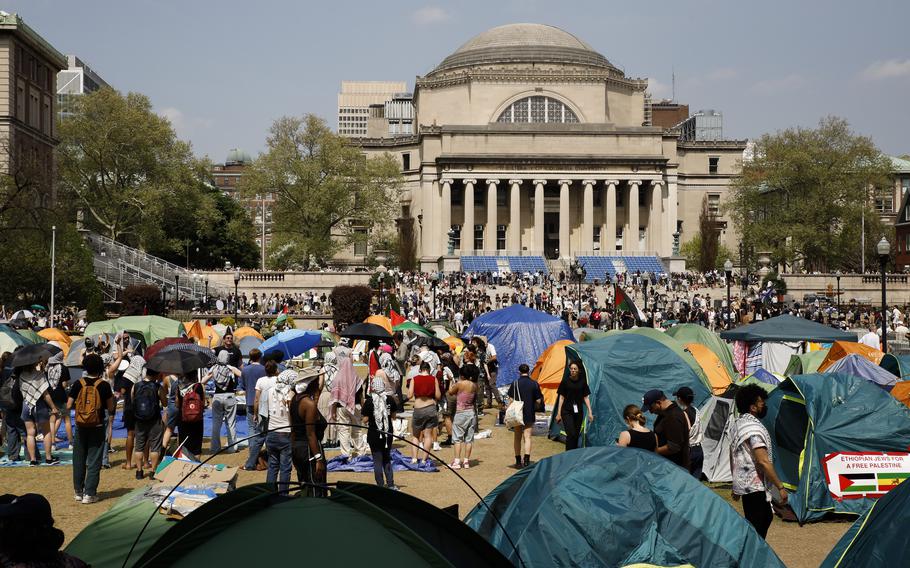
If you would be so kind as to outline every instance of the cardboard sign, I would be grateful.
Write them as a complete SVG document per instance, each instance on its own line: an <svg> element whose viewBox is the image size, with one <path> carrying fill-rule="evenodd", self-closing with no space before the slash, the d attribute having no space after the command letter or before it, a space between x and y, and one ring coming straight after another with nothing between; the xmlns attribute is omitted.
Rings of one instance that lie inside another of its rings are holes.
<svg viewBox="0 0 910 568"><path fill-rule="evenodd" d="M881 497L906 479L910 478L910 453L904 452L838 452L826 455L822 463L829 492L835 500Z"/></svg>
<svg viewBox="0 0 910 568"><path fill-rule="evenodd" d="M197 486L210 486L218 493L223 493L235 482L238 472L238 468L220 465L199 465L198 463L176 459L172 459L168 462L164 460L155 475L155 479L163 485L174 486L179 484L184 487ZM193 472L182 484L181 481L189 472Z"/></svg>

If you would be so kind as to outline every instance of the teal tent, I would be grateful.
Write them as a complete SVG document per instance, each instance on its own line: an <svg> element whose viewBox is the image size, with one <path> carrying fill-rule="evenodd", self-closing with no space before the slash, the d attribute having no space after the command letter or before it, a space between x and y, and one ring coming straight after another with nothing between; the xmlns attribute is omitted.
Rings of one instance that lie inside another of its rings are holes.
<svg viewBox="0 0 910 568"><path fill-rule="evenodd" d="M721 339L719 335L700 325L687 323L673 326L666 331L666 334L683 344L696 343L703 345L712 351L718 359L724 366L730 377L734 377L738 375L729 345Z"/></svg>
<svg viewBox="0 0 910 568"><path fill-rule="evenodd" d="M787 379L769 394L767 415L762 419L772 438L774 463L777 474L790 492L789 504L799 522L819 520L827 513L862 514L875 500L858 494L846 498L833 492L826 477L826 462L837 452L905 452L910 445L910 410L882 389L861 378L842 373L795 375Z"/></svg>
<svg viewBox="0 0 910 568"><path fill-rule="evenodd" d="M185 328L181 322L158 316L126 316L114 319L89 323L84 332L84 336L88 337L103 333L114 334L123 331L140 334L147 347L158 341L170 337L179 337L185 333Z"/></svg>
<svg viewBox="0 0 910 568"><path fill-rule="evenodd" d="M19 347L33 344L34 342L18 333L12 328L4 324L0 324L0 355L4 352L12 352Z"/></svg>
<svg viewBox="0 0 910 568"><path fill-rule="evenodd" d="M653 453L631 448L610 446L573 450L544 459L506 479L467 515L465 522L477 531L516 565L530 568L560 566L625 566L638 563L666 566L680 565L771 568L785 566L747 521L720 497L673 463Z"/></svg>
<svg viewBox="0 0 910 568"><path fill-rule="evenodd" d="M695 394L695 405L699 407L712 395L705 379L697 374L692 365L700 369L690 354L681 349L677 351L671 345L676 342L671 338L660 339L637 333L612 333L602 339L565 346L567 363L575 361L582 363L591 391L591 405L596 419L594 423L586 427L583 433L583 444L589 446L605 446L615 444L620 432L626 428L622 418L623 408L629 404L641 404L644 393L651 389L662 389L669 399L678 387L685 386L692 388ZM556 438L560 433L559 427L552 418L550 436Z"/></svg>
<svg viewBox="0 0 910 568"><path fill-rule="evenodd" d="M910 379L910 355L903 354L901 355L896 355L888 352L882 359L880 363L880 366L902 380L906 380Z"/></svg>
<svg viewBox="0 0 910 568"><path fill-rule="evenodd" d="M820 350L811 351L801 354L793 354L783 374L789 377L794 375L815 373L826 358L830 350L829 348L819 349Z"/></svg>
<svg viewBox="0 0 910 568"><path fill-rule="evenodd" d="M907 538L907 528L910 523L910 483L903 482L880 499L864 514L860 517L840 540L822 564L820 568L889 568L899 565L910 560L910 538Z"/></svg>
<svg viewBox="0 0 910 568"><path fill-rule="evenodd" d="M265 484L246 485L209 501L172 526L140 555L130 558L128 566L154 567L245 566L331 566L368 563L399 568L420 567L511 567L503 555L453 515L407 494L371 485L352 483L341 483L329 488L329 497L278 496L276 486Z"/></svg>
<svg viewBox="0 0 910 568"><path fill-rule="evenodd" d="M857 335L852 332L846 332L805 319L787 314L724 331L720 335L721 339L728 341L736 341L761 342L769 341L778 342L805 341L822 342L844 341L857 342Z"/></svg>

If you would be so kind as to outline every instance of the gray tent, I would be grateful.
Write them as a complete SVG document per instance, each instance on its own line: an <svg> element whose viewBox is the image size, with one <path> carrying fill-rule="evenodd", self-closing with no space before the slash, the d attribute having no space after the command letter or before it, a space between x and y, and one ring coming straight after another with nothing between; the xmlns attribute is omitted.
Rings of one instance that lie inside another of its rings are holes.
<svg viewBox="0 0 910 568"><path fill-rule="evenodd" d="M699 411L700 420L703 430L703 436L702 447L704 454L703 475L708 482L727 483L732 481L732 475L730 465L731 430L734 419L735 404L732 398L710 397Z"/></svg>

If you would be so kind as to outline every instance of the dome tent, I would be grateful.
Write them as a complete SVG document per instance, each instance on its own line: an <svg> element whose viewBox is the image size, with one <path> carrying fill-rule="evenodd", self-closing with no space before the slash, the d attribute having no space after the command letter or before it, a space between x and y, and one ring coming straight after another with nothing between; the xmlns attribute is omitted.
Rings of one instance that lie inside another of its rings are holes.
<svg viewBox="0 0 910 568"><path fill-rule="evenodd" d="M666 331L667 335L684 344L696 343L702 345L710 350L721 362L731 378L737 375L729 345L722 340L719 335L700 325L687 323L673 326Z"/></svg>
<svg viewBox="0 0 910 568"><path fill-rule="evenodd" d="M339 550L350 550L353 544L359 552L379 550L398 567L507 567L511 565L499 552L457 518L427 503L409 495L370 485L355 483L341 483L329 488L330 497L289 497L278 495L274 485L257 484L241 487L206 503L175 524L128 566L250 566L298 563L305 558L306 564L330 566L339 564ZM344 533L323 530L328 526L357 526L355 541ZM267 546L235 546L252 540Z"/></svg>
<svg viewBox="0 0 910 568"><path fill-rule="evenodd" d="M889 372L858 353L852 353L836 361L823 372L828 373L844 373L853 375L864 379L889 392L900 380Z"/></svg>
<svg viewBox="0 0 910 568"><path fill-rule="evenodd" d="M541 387L546 406L551 407L557 402L557 390L562 380L564 374L566 363L565 347L574 343L568 340L559 340L547 348L540 356L531 371L531 376Z"/></svg>
<svg viewBox="0 0 910 568"><path fill-rule="evenodd" d="M568 324L561 319L521 305L514 305L484 314L473 320L463 336L467 340L476 335L482 336L496 348L499 367L497 378L497 386L501 387L509 384L518 378L518 366L523 363L531 367L548 347L557 341L563 339L574 341L574 337Z"/></svg>
<svg viewBox="0 0 910 568"><path fill-rule="evenodd" d="M612 446L573 450L544 459L518 472L503 482L484 499L486 506L477 505L464 520L514 563L531 568L557 566L625 566L637 563L671 566L686 564L698 566L782 567L783 563L745 520L720 497L673 463L653 453L636 449ZM521 558L521 564L506 535L513 540ZM502 526L492 516L493 510Z"/></svg>

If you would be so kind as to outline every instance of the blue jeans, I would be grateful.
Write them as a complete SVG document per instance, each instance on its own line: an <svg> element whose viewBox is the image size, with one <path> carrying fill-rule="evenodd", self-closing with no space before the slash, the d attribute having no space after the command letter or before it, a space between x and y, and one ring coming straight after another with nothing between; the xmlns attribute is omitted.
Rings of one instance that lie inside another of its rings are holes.
<svg viewBox="0 0 910 568"><path fill-rule="evenodd" d="M213 395L212 404L212 417L211 450L213 454L218 453L221 449L221 431L222 423L225 423L227 428L227 444L226 453L233 453L237 451L234 445L236 438L236 417L237 413L236 400L234 393L221 393Z"/></svg>
<svg viewBox="0 0 910 568"><path fill-rule="evenodd" d="M283 492L287 491L291 473L292 465L292 458L290 436L288 433L278 432L268 432L266 439L266 445L268 453L268 469L266 482L272 484L278 482L279 490Z"/></svg>
<svg viewBox="0 0 910 568"><path fill-rule="evenodd" d="M258 461L258 457L261 450L266 441L266 434L268 430L268 418L260 415L258 418L258 423L250 426L250 434L256 436L249 439L249 449L248 458L244 468L248 470L255 469ZM249 416L254 415L251 410L252 406L248 406L248 420L250 420Z"/></svg>
<svg viewBox="0 0 910 568"><path fill-rule="evenodd" d="M23 441L26 435L25 425L21 417L19 412L10 411L4 410L4 421L6 428L6 455L11 461L19 461Z"/></svg>

